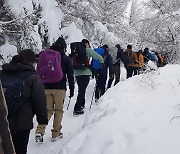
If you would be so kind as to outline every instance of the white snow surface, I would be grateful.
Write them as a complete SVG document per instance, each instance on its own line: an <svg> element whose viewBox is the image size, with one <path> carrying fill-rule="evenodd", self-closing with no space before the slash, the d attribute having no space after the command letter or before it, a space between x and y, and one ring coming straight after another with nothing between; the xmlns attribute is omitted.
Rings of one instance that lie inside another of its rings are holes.
<svg viewBox="0 0 180 154"><path fill-rule="evenodd" d="M71 100L69 109L67 110L69 90L67 91L67 95L64 106L64 115L62 124L63 128L64 138L52 143L51 140L52 118L47 126L43 144L39 144L35 143L35 128L31 132L28 148L28 154L179 154L180 150L179 145L180 141L180 118L174 118L180 116L180 65L166 65L166 66L155 71L152 71L148 73L135 76L126 80L125 77L125 70L123 67L121 81L115 86L106 91L105 95L101 97L98 103L92 102L92 108L89 109L93 93L95 82L91 80L87 89L85 114L76 117L72 115L73 109L77 95L77 86L76 84L75 95ZM37 125L36 120L34 118L35 127Z"/></svg>

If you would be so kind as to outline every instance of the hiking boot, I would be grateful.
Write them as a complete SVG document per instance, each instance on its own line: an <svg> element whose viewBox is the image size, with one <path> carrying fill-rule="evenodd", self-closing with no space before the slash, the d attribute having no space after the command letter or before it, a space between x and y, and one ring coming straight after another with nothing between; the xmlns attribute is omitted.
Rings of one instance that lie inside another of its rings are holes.
<svg viewBox="0 0 180 154"><path fill-rule="evenodd" d="M84 111L82 110L78 111L73 111L73 115L80 115L84 114Z"/></svg>
<svg viewBox="0 0 180 154"><path fill-rule="evenodd" d="M58 140L63 138L63 133L60 133L60 135L56 137L52 137L51 140L53 142L57 141Z"/></svg>
<svg viewBox="0 0 180 154"><path fill-rule="evenodd" d="M85 107L86 106L81 106L81 109L82 111Z"/></svg>
<svg viewBox="0 0 180 154"><path fill-rule="evenodd" d="M43 135L40 133L36 133L35 137L36 143L43 143Z"/></svg>
<svg viewBox="0 0 180 154"><path fill-rule="evenodd" d="M96 104L98 101L97 97L95 100Z"/></svg>

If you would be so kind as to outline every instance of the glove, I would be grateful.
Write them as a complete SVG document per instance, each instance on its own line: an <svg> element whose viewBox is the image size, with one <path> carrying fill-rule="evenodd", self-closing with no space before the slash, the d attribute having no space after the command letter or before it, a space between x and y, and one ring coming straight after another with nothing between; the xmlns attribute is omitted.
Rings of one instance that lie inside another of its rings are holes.
<svg viewBox="0 0 180 154"><path fill-rule="evenodd" d="M69 98L73 97L74 95L74 91L72 90L70 90L70 93Z"/></svg>

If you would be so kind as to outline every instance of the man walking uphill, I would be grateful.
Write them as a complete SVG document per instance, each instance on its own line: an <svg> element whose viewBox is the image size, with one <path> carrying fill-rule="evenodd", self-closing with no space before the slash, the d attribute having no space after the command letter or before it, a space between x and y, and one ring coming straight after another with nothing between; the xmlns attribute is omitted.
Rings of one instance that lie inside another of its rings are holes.
<svg viewBox="0 0 180 154"><path fill-rule="evenodd" d="M63 116L63 109L64 101L66 93L66 81L68 80L70 92L70 96L68 97L73 97L74 93L74 72L72 63L70 57L69 57L65 54L67 45L66 44L65 40L61 37L50 47L51 50L58 51L61 55L61 66L63 74L63 78L58 82L52 83L44 83L45 87L45 90L47 101L48 121L54 113L53 127L52 131L51 129L52 135L51 141L53 142L60 138L64 137L63 136L62 131L61 133L62 125L61 124ZM46 125L38 125L36 131L36 142L43 142L43 136L45 132L45 129Z"/></svg>

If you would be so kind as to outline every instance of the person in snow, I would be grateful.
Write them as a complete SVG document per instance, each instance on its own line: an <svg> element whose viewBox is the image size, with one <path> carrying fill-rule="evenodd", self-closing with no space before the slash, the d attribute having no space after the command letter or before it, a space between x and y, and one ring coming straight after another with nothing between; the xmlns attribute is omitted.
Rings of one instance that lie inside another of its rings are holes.
<svg viewBox="0 0 180 154"><path fill-rule="evenodd" d="M3 89L1 83L0 84L0 154L15 154L15 151L14 146L12 140L11 134L9 128L9 124L7 118L7 107L4 95Z"/></svg>
<svg viewBox="0 0 180 154"><path fill-rule="evenodd" d="M137 73L138 74L139 74L143 71L144 67L144 57L142 53L142 50L139 50L137 53L138 60L138 64L136 65Z"/></svg>
<svg viewBox="0 0 180 154"><path fill-rule="evenodd" d="M101 69L96 72L95 73L96 82L95 95L95 101L97 102L102 95L104 95L104 94L106 90L106 84L108 71L109 69L109 79L112 80L113 78L113 67L112 58L110 54L109 53L109 49L108 45L103 45L102 47L104 50L103 58L104 60L104 64L103 64Z"/></svg>
<svg viewBox="0 0 180 154"><path fill-rule="evenodd" d="M125 59L124 55L123 50L119 44L118 43L115 47L117 48L117 52L116 56L115 60L116 59L114 63L113 64L113 70L114 74L113 78L110 78L108 82L107 89L110 88L115 77L115 79L114 85L116 85L120 80L120 76L121 70L120 66L121 60L124 64L125 66Z"/></svg>
<svg viewBox="0 0 180 154"><path fill-rule="evenodd" d="M33 117L36 113L37 121L40 124L46 124L48 123L47 116L46 103L46 99L44 90L44 86L38 75L37 75L35 70L34 65L36 61L36 57L34 53L31 49L28 49L20 51L18 55L14 56L11 62L3 65L2 70L0 76L2 78L8 76L12 76L12 78L16 76L18 77L20 75L25 75L23 88L21 94L23 103L19 110L14 114L10 117L8 119L13 142L15 148L16 154L26 154L27 152L27 146L29 141L29 137L30 131L33 127ZM3 86L3 81L2 84Z"/></svg>
<svg viewBox="0 0 180 154"><path fill-rule="evenodd" d="M67 91L66 84L66 83L68 79L70 94L70 98L74 96L74 84L75 86L74 79L74 72L72 62L70 57L65 54L67 46L65 40L61 37L59 37L55 43L51 46L50 45L50 49L57 51L61 54L61 65L63 73L63 77L61 81L54 83L44 83L47 102L48 120L48 122L54 113L53 125L51 142L52 141L53 142L57 140L58 139L63 137L63 133L61 132L62 126L61 124L63 116L63 110L64 102L66 94L66 89ZM43 142L43 136L45 132L45 127L48 125L38 125L36 131L36 136L35 134L36 142Z"/></svg>
<svg viewBox="0 0 180 154"><path fill-rule="evenodd" d="M137 55L132 49L132 45L128 44L130 45L127 45L127 48L124 53L126 61L126 67L125 65L127 73L127 78L134 76L132 75L137 75L136 66L138 64L138 60Z"/></svg>
<svg viewBox="0 0 180 154"><path fill-rule="evenodd" d="M74 71L77 82L78 88L78 94L75 106L74 107L73 115L77 115L84 114L84 110L83 110L85 106L85 97L86 89L88 85L90 80L90 76L92 76L92 71L88 68L84 68L86 69L75 69ZM104 61L103 58L92 49L91 49L89 41L87 39L83 39L81 42L83 43L84 47L86 47L86 54L88 58L88 59L93 58L100 61L101 64L105 62Z"/></svg>

